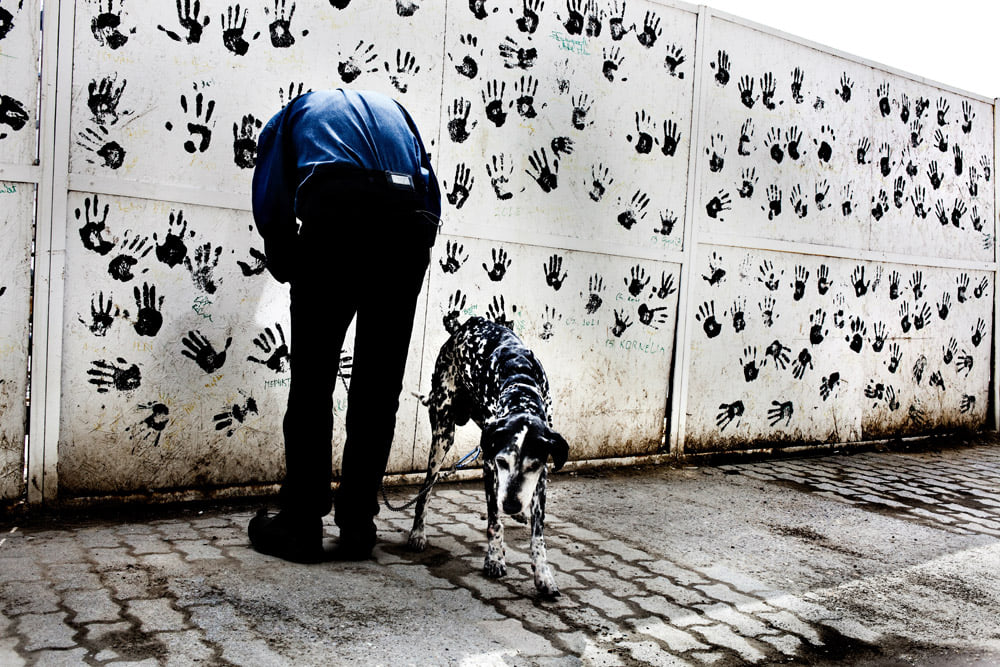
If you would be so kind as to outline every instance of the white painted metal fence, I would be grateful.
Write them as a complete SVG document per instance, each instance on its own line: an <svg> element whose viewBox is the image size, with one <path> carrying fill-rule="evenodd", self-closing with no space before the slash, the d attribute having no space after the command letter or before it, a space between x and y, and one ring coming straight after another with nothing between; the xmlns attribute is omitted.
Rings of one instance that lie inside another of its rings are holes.
<svg viewBox="0 0 1000 667"><path fill-rule="evenodd" d="M2 264L2 327L2 376L0 491L5 499L18 496L26 369L29 223L39 187L28 490L30 500L260 487L281 479L281 417L287 392L287 292L264 272L248 206L253 147L263 121L301 90L348 86L382 90L400 99L422 128L446 196L444 222L416 323L390 471L420 471L430 443L426 415L409 391L425 391L447 317L480 314L507 321L536 352L551 377L556 423L577 459L844 442L986 424L991 404L996 258L994 103L698 7L635 0L625 3L351 1L242 3L61 2L46 7L41 108L32 110L35 70L16 60L30 121L41 118L41 167L34 166L34 137L24 130L0 140L0 177L17 189L17 204L0 212L16 257ZM35 4L26 1L16 28L0 42L3 53L39 53ZM349 364L335 393L335 438L341 440ZM478 436L472 427L460 431L456 456L472 447Z"/></svg>

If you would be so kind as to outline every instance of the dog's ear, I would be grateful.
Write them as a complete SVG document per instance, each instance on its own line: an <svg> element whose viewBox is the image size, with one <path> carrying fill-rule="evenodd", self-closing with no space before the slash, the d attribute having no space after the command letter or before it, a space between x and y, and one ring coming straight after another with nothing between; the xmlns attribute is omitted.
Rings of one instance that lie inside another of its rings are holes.
<svg viewBox="0 0 1000 667"><path fill-rule="evenodd" d="M494 421L482 427L480 445L481 453L484 460L489 460L495 457L502 447L505 440L506 426L505 422L499 421Z"/></svg>
<svg viewBox="0 0 1000 667"><path fill-rule="evenodd" d="M560 470L567 461L569 453L569 447L567 442L560 434L553 430L549 429L549 434L545 437L549 453L552 457L553 461L553 472Z"/></svg>

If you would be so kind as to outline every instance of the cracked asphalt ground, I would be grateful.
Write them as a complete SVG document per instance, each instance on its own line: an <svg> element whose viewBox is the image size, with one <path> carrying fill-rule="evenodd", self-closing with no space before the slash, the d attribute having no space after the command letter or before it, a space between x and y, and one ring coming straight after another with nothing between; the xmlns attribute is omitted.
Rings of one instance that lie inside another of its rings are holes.
<svg viewBox="0 0 1000 667"><path fill-rule="evenodd" d="M737 665L741 664L1000 665L1000 439L933 441L918 451L873 451L742 463L665 466L559 474L551 480L546 528L550 559L563 594L556 602L537 599L527 557L527 528L507 522L508 577L489 581L481 573L485 544L485 507L479 483L443 484L435 491L428 520L429 550L415 555L404 548L411 513L382 510L374 562L291 565L250 550L244 528L257 507L143 508L125 515L63 515L4 521L0 541L0 665L184 665ZM398 487L389 495L396 504L413 496L415 487ZM326 537L335 538L336 528L327 520Z"/></svg>

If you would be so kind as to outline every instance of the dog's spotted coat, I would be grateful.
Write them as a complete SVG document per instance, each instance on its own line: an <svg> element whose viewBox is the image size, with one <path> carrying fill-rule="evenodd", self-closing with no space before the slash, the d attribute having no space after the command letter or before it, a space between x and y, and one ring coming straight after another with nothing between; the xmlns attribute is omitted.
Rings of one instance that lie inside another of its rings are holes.
<svg viewBox="0 0 1000 667"><path fill-rule="evenodd" d="M555 470L561 468L568 456L568 443L551 428L551 400L545 372L532 353L510 329L479 317L473 317L460 326L451 326L452 337L442 347L436 362L428 405L433 438L425 484L429 492L418 500L408 544L417 551L426 548L424 514L431 487L436 480L445 457L453 445L456 425L465 425L470 419L480 426L488 520L488 546L483 572L496 579L506 573L503 533L500 510L523 522L525 509L530 507L531 523L530 554L536 588L545 596L559 595L546 555L543 533L547 477L546 462L552 455Z"/></svg>

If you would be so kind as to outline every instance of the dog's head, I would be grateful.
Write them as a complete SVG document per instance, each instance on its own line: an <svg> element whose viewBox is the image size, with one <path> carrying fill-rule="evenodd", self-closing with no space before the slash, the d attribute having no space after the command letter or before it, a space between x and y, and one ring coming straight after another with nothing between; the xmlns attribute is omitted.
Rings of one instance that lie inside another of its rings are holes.
<svg viewBox="0 0 1000 667"><path fill-rule="evenodd" d="M569 448L564 438L550 428L541 419L527 414L522 414L488 424L482 431L481 448L486 464L494 469L497 477L498 499L504 512L511 515L523 512L529 508L531 499L548 458L552 457L555 471L563 467L568 458Z"/></svg>

